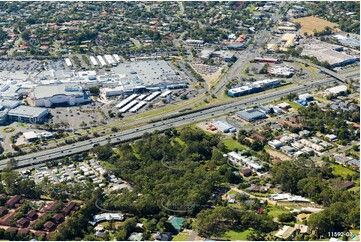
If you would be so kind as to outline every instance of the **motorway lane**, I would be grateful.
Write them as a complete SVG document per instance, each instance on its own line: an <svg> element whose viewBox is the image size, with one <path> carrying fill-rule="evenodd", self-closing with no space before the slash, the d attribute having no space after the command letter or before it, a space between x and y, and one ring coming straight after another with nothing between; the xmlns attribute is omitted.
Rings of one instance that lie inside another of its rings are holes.
<svg viewBox="0 0 361 242"><path fill-rule="evenodd" d="M258 94L260 95L248 97L246 96L241 100L234 102L225 104L220 106L174 118L170 118L150 124L144 125L138 128L100 137L56 148L49 150L42 151L14 158L18 161L18 166L21 167L37 164L75 154L87 151L93 148L95 143L103 145L109 142L113 144L124 142L134 139L140 138L145 132L152 132L156 130L163 131L169 128L184 125L198 121L211 118L233 112L255 105L272 101L290 93L303 92L317 88L319 86L330 83L333 80L327 79L322 80L300 86L291 86L278 89L272 89ZM0 161L0 170L4 169L9 159Z"/></svg>

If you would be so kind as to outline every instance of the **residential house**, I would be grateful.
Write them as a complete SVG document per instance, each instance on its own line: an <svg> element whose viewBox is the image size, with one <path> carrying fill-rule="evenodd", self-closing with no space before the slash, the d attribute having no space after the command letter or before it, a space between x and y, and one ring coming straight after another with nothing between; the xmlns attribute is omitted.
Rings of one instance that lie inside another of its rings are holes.
<svg viewBox="0 0 361 242"><path fill-rule="evenodd" d="M143 233L141 233L133 232L133 234L132 232L128 238L129 241L141 241L143 238Z"/></svg>
<svg viewBox="0 0 361 242"><path fill-rule="evenodd" d="M8 211L6 207L0 206L0 217L6 214Z"/></svg>
<svg viewBox="0 0 361 242"><path fill-rule="evenodd" d="M278 140L272 140L268 142L268 146L269 144L272 148L277 149L283 146L282 142L281 142Z"/></svg>
<svg viewBox="0 0 361 242"><path fill-rule="evenodd" d="M293 236L294 237L296 230L296 228L288 226L283 226L283 228L278 231L275 235L275 237L286 240L292 240Z"/></svg>
<svg viewBox="0 0 361 242"><path fill-rule="evenodd" d="M301 221L302 222L308 219L310 215L311 214L300 213L302 214L299 214L296 216L297 220Z"/></svg>
<svg viewBox="0 0 361 242"><path fill-rule="evenodd" d="M17 225L18 227L22 227L23 228L28 227L29 223L29 220L23 217L24 218L19 218L21 219L17 220Z"/></svg>
<svg viewBox="0 0 361 242"><path fill-rule="evenodd" d="M295 149L293 147L289 146L283 146L279 149L285 153L289 154L293 154L295 151Z"/></svg>
<svg viewBox="0 0 361 242"><path fill-rule="evenodd" d="M335 154L334 156L335 162L339 164L344 165L350 160L351 160L351 159L343 154Z"/></svg>
<svg viewBox="0 0 361 242"><path fill-rule="evenodd" d="M311 234L311 228L309 226L301 224L295 224L294 227L298 232L299 230L299 233L304 234Z"/></svg>
<svg viewBox="0 0 361 242"><path fill-rule="evenodd" d="M248 168L242 168L240 171L240 172L244 177L248 177L252 175L252 170Z"/></svg>
<svg viewBox="0 0 361 242"><path fill-rule="evenodd" d="M172 239L172 234L169 232L158 232L153 236L154 240L159 241L171 241Z"/></svg>
<svg viewBox="0 0 361 242"><path fill-rule="evenodd" d="M21 197L20 195L16 195L12 197L6 202L6 205L11 208L15 207L15 204L19 202L20 202L21 198Z"/></svg>
<svg viewBox="0 0 361 242"><path fill-rule="evenodd" d="M30 210L26 215L26 218L29 220L35 220L37 218L37 214L34 210Z"/></svg>
<svg viewBox="0 0 361 242"><path fill-rule="evenodd" d="M299 136L303 137L307 137L310 136L310 131L306 130L303 130L299 132Z"/></svg>
<svg viewBox="0 0 361 242"><path fill-rule="evenodd" d="M0 224L2 225L9 226L10 222L13 221L14 217L15 212L16 213L14 210L13 212L8 214L4 216L0 219Z"/></svg>
<svg viewBox="0 0 361 242"><path fill-rule="evenodd" d="M55 229L56 228L56 224L50 221L47 221L43 226L45 231L49 232Z"/></svg>
<svg viewBox="0 0 361 242"><path fill-rule="evenodd" d="M356 159L352 159L348 161L347 160L347 164L354 167L360 168L360 160Z"/></svg>
<svg viewBox="0 0 361 242"><path fill-rule="evenodd" d="M76 203L74 202L68 202L68 203L62 210L62 211L64 215L68 215L71 211L75 209Z"/></svg>
<svg viewBox="0 0 361 242"><path fill-rule="evenodd" d="M268 189L266 187L253 184L251 184L251 186L247 188L248 191L255 192L267 192Z"/></svg>
<svg viewBox="0 0 361 242"><path fill-rule="evenodd" d="M261 142L263 143L267 142L267 138L257 133L253 133L252 132L251 137L255 138Z"/></svg>
<svg viewBox="0 0 361 242"><path fill-rule="evenodd" d="M58 224L64 221L64 215L60 213L58 213L54 215L53 218L54 222Z"/></svg>
<svg viewBox="0 0 361 242"><path fill-rule="evenodd" d="M57 207L58 205L59 207L59 201L53 201L45 205L42 209L43 212L54 212Z"/></svg>

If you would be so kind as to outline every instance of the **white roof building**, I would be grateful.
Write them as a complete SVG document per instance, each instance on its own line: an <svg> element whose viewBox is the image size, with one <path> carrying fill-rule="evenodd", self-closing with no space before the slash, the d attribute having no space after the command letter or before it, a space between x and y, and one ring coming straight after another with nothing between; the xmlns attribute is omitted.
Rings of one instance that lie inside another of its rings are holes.
<svg viewBox="0 0 361 242"><path fill-rule="evenodd" d="M19 106L9 111L8 114L9 119L14 121L23 122L38 123L42 121L48 113L48 109L44 108L33 107L22 105Z"/></svg>
<svg viewBox="0 0 361 242"><path fill-rule="evenodd" d="M286 226L283 227L283 228L278 231L275 235L275 237L276 237L287 240L288 239L293 235L296 230L294 227Z"/></svg>
<svg viewBox="0 0 361 242"><path fill-rule="evenodd" d="M32 140L42 138L49 138L53 136L50 132L45 131L41 132L34 131L30 131L28 132L24 132L23 135L25 139L29 141Z"/></svg>
<svg viewBox="0 0 361 242"><path fill-rule="evenodd" d="M76 105L82 103L88 102L90 100L88 94L87 96L80 85L62 84L57 85L48 85L38 86L34 87L27 98L28 102L31 106L42 107L50 107L54 105L54 104L58 104L65 103L69 105Z"/></svg>
<svg viewBox="0 0 361 242"><path fill-rule="evenodd" d="M282 142L281 142L278 140L272 140L268 142L268 146L269 145L273 148L277 149L283 146Z"/></svg>
<svg viewBox="0 0 361 242"><path fill-rule="evenodd" d="M311 94L307 93L303 94L300 94L298 97L298 99L303 100L312 100L313 98L313 96Z"/></svg>
<svg viewBox="0 0 361 242"><path fill-rule="evenodd" d="M236 165L241 166L246 166L255 171L258 171L263 169L263 166L255 163L256 162L251 161L250 158L243 156L235 152L230 152L227 154L230 161L232 162Z"/></svg>
<svg viewBox="0 0 361 242"><path fill-rule="evenodd" d="M325 92L327 94L332 94L336 95L347 91L347 86L345 85L340 85L338 86L326 89Z"/></svg>
<svg viewBox="0 0 361 242"><path fill-rule="evenodd" d="M91 221L90 223L94 225L97 223L105 221L117 220L120 221L124 220L124 215L119 213L102 213L104 214L99 214L94 216L93 219L92 223Z"/></svg>

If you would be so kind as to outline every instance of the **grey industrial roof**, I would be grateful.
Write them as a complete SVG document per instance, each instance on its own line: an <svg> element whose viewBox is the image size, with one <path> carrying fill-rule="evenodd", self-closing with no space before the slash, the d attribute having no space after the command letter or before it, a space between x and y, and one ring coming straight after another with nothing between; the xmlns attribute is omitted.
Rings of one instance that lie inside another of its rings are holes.
<svg viewBox="0 0 361 242"><path fill-rule="evenodd" d="M13 116L18 116L31 118L33 117L37 117L41 116L44 112L48 110L45 108L33 107L21 105L9 111L8 115Z"/></svg>
<svg viewBox="0 0 361 242"><path fill-rule="evenodd" d="M127 85L131 84L136 86L141 85L147 86L151 85L155 85L173 79L177 79L176 73L174 71L164 60L150 60L146 61L142 61L120 64L114 68L115 72L121 74L125 75L126 80L124 84L122 80L123 85Z"/></svg>
<svg viewBox="0 0 361 242"><path fill-rule="evenodd" d="M5 107L8 108L13 108L20 105L21 102L17 100L16 100L0 99L0 105Z"/></svg>
<svg viewBox="0 0 361 242"><path fill-rule="evenodd" d="M262 117L265 117L264 113L263 113L260 111L256 109L247 109L249 110L245 110L237 112L236 114L243 118L247 120L250 120Z"/></svg>
<svg viewBox="0 0 361 242"><path fill-rule="evenodd" d="M33 98L38 99L47 98L52 97L56 95L61 95L78 96L82 96L84 95L80 86L68 84L59 84L57 85L47 85L39 86L35 87L33 92L32 95ZM76 89L71 90L67 88L74 88L73 87Z"/></svg>
<svg viewBox="0 0 361 242"><path fill-rule="evenodd" d="M213 52L213 55L218 55L222 58L226 59L230 58L229 59L233 57L235 55L231 52L229 51L219 50L221 51L217 51Z"/></svg>
<svg viewBox="0 0 361 242"><path fill-rule="evenodd" d="M233 128L233 126L225 122L219 121L220 120L216 121L215 125L218 126L219 129L223 129L224 130Z"/></svg>

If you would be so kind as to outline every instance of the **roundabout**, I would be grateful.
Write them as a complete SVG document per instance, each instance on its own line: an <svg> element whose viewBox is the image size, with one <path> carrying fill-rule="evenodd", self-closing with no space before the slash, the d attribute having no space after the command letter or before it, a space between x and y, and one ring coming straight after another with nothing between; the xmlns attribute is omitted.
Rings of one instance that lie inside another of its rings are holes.
<svg viewBox="0 0 361 242"><path fill-rule="evenodd" d="M10 127L6 127L1 130L6 133L10 133L14 131L15 129L15 128L8 126Z"/></svg>

